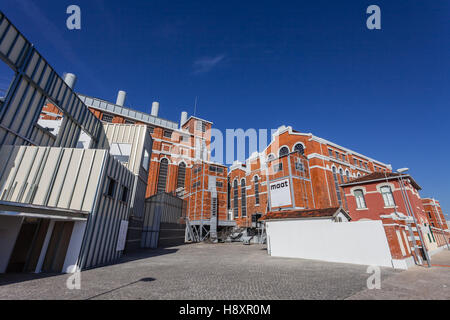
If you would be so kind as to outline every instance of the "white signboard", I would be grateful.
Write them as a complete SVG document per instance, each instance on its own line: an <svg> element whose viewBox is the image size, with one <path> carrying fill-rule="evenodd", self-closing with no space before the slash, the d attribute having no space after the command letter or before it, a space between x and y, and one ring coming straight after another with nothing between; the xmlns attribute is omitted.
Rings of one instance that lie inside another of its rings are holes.
<svg viewBox="0 0 450 320"><path fill-rule="evenodd" d="M283 179L285 180L281 180L274 182L270 183L270 194L271 208L292 205L292 202L290 188L290 183L289 179Z"/></svg>
<svg viewBox="0 0 450 320"><path fill-rule="evenodd" d="M120 226L116 251L123 251L125 247L127 231L128 227L128 221L124 220L122 220Z"/></svg>

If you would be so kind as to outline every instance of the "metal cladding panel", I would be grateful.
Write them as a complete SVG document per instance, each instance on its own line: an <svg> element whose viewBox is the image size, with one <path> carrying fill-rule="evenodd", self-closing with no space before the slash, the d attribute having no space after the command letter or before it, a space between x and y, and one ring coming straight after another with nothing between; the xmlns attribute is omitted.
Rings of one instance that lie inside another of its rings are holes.
<svg viewBox="0 0 450 320"><path fill-rule="evenodd" d="M129 118L139 121L145 122L149 124L155 124L171 129L178 129L178 123L153 116L149 114L130 109L117 105L108 102L103 100L82 95L78 94L79 98L88 106L94 108L99 109L115 114Z"/></svg>
<svg viewBox="0 0 450 320"><path fill-rule="evenodd" d="M69 162L67 166L67 169L65 173L63 183L60 188L59 195L57 202L56 207L66 208L70 208L70 204L76 184L71 181L77 182L77 178L79 178L79 172L81 168L80 166L84 155L84 150L79 151L74 149L71 153Z"/></svg>
<svg viewBox="0 0 450 320"><path fill-rule="evenodd" d="M119 258L122 252L116 250L120 226L122 220L128 220L128 216L130 207L130 199L126 202L119 200L121 195L122 185L132 190L135 179L135 176L124 166L118 160L107 154L106 163L106 167L102 179L100 192L99 192L95 209L89 217L87 229L82 247L80 265L82 269L91 268L114 262ZM107 195L109 177L116 181L116 186L113 196Z"/></svg>
<svg viewBox="0 0 450 320"><path fill-rule="evenodd" d="M61 149L62 157L57 170L55 176L53 184L52 189L49 195L48 202L45 204L52 207L57 207L58 205L59 198L61 194L61 190L66 180L68 169L71 159L73 151L72 149Z"/></svg>
<svg viewBox="0 0 450 320"><path fill-rule="evenodd" d="M2 200L20 203L44 206L88 212L93 210L95 194L100 182L104 159L107 154L105 150L98 150L68 149L48 147L14 146L3 146L1 150L0 163L5 166L0 179ZM83 164L92 165L84 169Z"/></svg>
<svg viewBox="0 0 450 320"><path fill-rule="evenodd" d="M62 147L71 147L76 144L81 128L92 137L95 145L101 135L101 123L87 108L73 91L68 87L47 62L0 11L0 58L15 71L16 75L0 111L0 123L3 127L0 131L0 144L32 144L37 145L41 142L46 144L48 140L32 140L34 128L46 99L51 99L63 113L70 130L62 137L58 137L55 145ZM71 125L79 127L74 129Z"/></svg>
<svg viewBox="0 0 450 320"><path fill-rule="evenodd" d="M43 206L47 204L47 197L49 193L49 189L51 188L52 179L56 173L59 161L59 158L61 154L61 148L49 148L46 153L45 163L43 163L41 177L38 177L38 187L32 203Z"/></svg>
<svg viewBox="0 0 450 320"><path fill-rule="evenodd" d="M134 174L139 174L146 179L147 175L141 175L142 160L144 152L144 147L146 148L150 156L152 144L151 143L152 139L147 130L147 126L142 125L112 124L103 124L106 135L105 139L101 141L99 148L109 148L112 143L124 143L131 144L131 152L127 166Z"/></svg>
<svg viewBox="0 0 450 320"><path fill-rule="evenodd" d="M44 146L53 146L56 140L56 137L51 133L44 129L38 125L35 125L33 129L31 136L31 140L37 143L37 145Z"/></svg>
<svg viewBox="0 0 450 320"><path fill-rule="evenodd" d="M102 177L101 175L105 165L104 164L107 155L106 152L102 152L99 150L88 149L87 152L94 152L94 158L90 170L90 180L92 179L95 181L101 181ZM94 207L96 198L96 193L100 192L100 185L96 185L92 183L88 183L84 194L84 198L81 203L81 207L82 211L88 211ZM73 208L77 208L80 205L78 200L75 197L75 201L72 205Z"/></svg>
<svg viewBox="0 0 450 320"><path fill-rule="evenodd" d="M126 143L131 145L129 160L126 164L127 168L133 172L138 178L131 191L131 206L132 214L137 217L142 217L144 212L145 190L146 192L148 173L142 166L144 154L144 149L147 150L150 157L152 149L152 140L145 125L110 124L104 124L105 139L101 141L101 146L108 149L112 143Z"/></svg>
<svg viewBox="0 0 450 320"><path fill-rule="evenodd" d="M159 239L160 229L161 223L166 223L180 226L185 207L185 201L168 193L160 193L158 194L146 199L145 206L141 246L144 248L157 248Z"/></svg>

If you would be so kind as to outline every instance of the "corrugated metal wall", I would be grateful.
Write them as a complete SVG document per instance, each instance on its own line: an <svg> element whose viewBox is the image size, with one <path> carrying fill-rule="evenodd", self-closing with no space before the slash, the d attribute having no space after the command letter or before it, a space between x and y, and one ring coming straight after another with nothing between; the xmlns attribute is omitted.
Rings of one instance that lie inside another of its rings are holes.
<svg viewBox="0 0 450 320"><path fill-rule="evenodd" d="M28 145L30 144L39 145L39 141L33 141L33 131L38 120L44 103L48 99L55 103L64 115L63 123L54 145L62 147L76 147L81 129L94 138L94 146L103 134L101 122L93 115L77 96L65 83L33 46L10 22L0 11L0 57L16 74L0 111L0 144Z"/></svg>
<svg viewBox="0 0 450 320"><path fill-rule="evenodd" d="M101 185L99 187L99 196L95 205L94 211L89 216L80 256L79 265L82 269L95 267L111 263L115 261L121 256L122 252L116 250L118 239L121 220L128 220L130 204L130 194L128 197L128 202L124 202L120 200L121 194L121 186L124 186L131 190L134 183L135 177L130 171L117 160L107 153L105 172ZM108 177L113 179L118 183L113 196L107 196L108 184Z"/></svg>
<svg viewBox="0 0 450 320"><path fill-rule="evenodd" d="M91 149L87 150L50 147L14 146L1 146L0 151L0 200L7 201L88 212L92 212L98 184L101 182L102 172L107 151Z"/></svg>
<svg viewBox="0 0 450 320"><path fill-rule="evenodd" d="M184 237L185 225L182 218L185 216L186 205L184 200L167 193L160 193L158 194L146 199L145 207L144 224L142 234L142 242L141 246L144 248L156 248L167 244L174 245L184 244Z"/></svg>
<svg viewBox="0 0 450 320"><path fill-rule="evenodd" d="M130 155L128 160L124 165L133 172L136 178L133 185L128 230L126 245L127 251L139 248L141 243L143 219L146 193L148 172L143 166L145 151L146 149L148 157L145 161L150 161L150 157L152 150L152 139L145 125L113 124L104 124L105 136L99 143L99 147L107 148L114 143L127 144L131 145Z"/></svg>
<svg viewBox="0 0 450 320"><path fill-rule="evenodd" d="M47 130L41 127L40 125L36 124L32 132L31 136L31 140L34 141L36 145L43 146L53 146L56 140L56 136Z"/></svg>
<svg viewBox="0 0 450 320"><path fill-rule="evenodd" d="M135 182L136 185L133 193L132 206L132 213L137 217L143 217L145 198L145 193L147 186L148 171L144 169L143 164L144 150L147 150L149 156L151 155L152 149L152 139L145 125L108 124L104 124L105 137L99 141L99 148L106 148L113 143L122 143L131 144L131 152L128 163L126 163L127 168L133 172L138 178Z"/></svg>

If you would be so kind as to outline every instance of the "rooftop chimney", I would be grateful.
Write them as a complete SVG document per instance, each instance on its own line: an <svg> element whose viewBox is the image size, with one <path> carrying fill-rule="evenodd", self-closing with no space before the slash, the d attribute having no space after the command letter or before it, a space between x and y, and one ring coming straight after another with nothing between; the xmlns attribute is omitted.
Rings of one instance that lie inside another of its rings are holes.
<svg viewBox="0 0 450 320"><path fill-rule="evenodd" d="M158 117L159 109L159 102L154 102L152 103L151 114L153 116Z"/></svg>
<svg viewBox="0 0 450 320"><path fill-rule="evenodd" d="M183 111L184 112L181 112L180 126L180 130L182 126L187 120L188 115L187 112Z"/></svg>
<svg viewBox="0 0 450 320"><path fill-rule="evenodd" d="M67 85L68 86L73 90L77 79L76 75L71 73L65 73L64 77L64 81Z"/></svg>
<svg viewBox="0 0 450 320"><path fill-rule="evenodd" d="M116 105L122 106L123 108L125 100L126 96L126 92L121 90L118 93L116 101Z"/></svg>

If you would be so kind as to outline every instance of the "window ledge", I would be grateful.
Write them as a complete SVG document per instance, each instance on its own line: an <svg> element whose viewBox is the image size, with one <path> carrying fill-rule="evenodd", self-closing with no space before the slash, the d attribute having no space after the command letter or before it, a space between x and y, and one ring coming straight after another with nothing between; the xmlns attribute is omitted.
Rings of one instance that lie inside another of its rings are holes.
<svg viewBox="0 0 450 320"><path fill-rule="evenodd" d="M359 211L368 210L368 208L358 208L355 210Z"/></svg>

